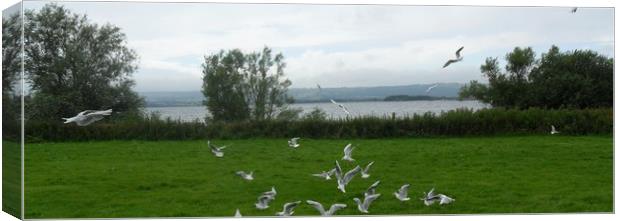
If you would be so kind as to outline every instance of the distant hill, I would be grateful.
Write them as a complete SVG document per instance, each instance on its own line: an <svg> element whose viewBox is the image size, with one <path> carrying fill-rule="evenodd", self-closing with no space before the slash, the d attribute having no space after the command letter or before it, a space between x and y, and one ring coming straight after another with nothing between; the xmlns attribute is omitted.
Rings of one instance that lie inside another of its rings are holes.
<svg viewBox="0 0 620 221"><path fill-rule="evenodd" d="M289 89L289 93L298 103L324 101L328 101L332 99L340 101L356 101L375 100L379 101L383 100L387 97L397 95L438 97L453 98L458 96L458 91L464 85L457 83L441 83L426 95L426 89L435 84L423 84L396 86L358 87L322 88L320 94L318 88L293 88ZM146 106L151 107L176 106L195 106L202 105L203 96L200 91L173 91L169 92L139 92L140 95L145 97L146 101Z"/></svg>

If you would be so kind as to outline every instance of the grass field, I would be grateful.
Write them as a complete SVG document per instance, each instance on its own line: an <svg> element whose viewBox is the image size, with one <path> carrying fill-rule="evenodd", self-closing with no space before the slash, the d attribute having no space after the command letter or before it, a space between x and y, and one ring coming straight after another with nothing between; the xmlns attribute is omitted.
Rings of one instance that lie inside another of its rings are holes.
<svg viewBox="0 0 620 221"><path fill-rule="evenodd" d="M340 140L318 140L302 139L300 149L288 149L285 139L219 140L213 142L219 145L229 145L223 158L215 158L209 151L206 141L118 141L45 143L27 144L26 149L25 218L93 217L161 217L180 216L193 217L216 216L232 216L237 208L246 216L273 216L285 202L310 199L326 204L345 203L349 206L337 215L360 215L352 198L362 196L365 189L376 180L382 180L378 190L382 195L369 209L371 215L394 214L458 214L505 213L609 212L613 212L613 138L609 136L521 136L514 137ZM355 177L347 187L347 194L338 191L334 180L326 181L309 175L333 168L334 162L342 157L342 148L350 142L357 146L353 153L354 163L340 161L344 171L375 160L369 179ZM453 204L443 206L435 205L428 207L417 199L432 187L456 199ZM254 205L259 194L268 190L274 185L279 193L267 210L255 210ZM398 202L392 193L404 183L410 183L410 202ZM238 170L254 170L255 181L244 181L233 173ZM305 203L296 209L295 215L318 215Z"/></svg>

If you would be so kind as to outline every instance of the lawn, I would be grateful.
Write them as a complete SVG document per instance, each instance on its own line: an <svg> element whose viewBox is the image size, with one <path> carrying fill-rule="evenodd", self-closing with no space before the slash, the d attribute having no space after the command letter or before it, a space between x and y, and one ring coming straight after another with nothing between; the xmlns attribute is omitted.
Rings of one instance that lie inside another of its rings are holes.
<svg viewBox="0 0 620 221"><path fill-rule="evenodd" d="M301 139L299 149L289 148L285 139L215 140L214 144L227 145L224 158L216 158L210 152L205 141L111 141L89 142L36 143L26 145L25 218L112 217L160 217L181 216L185 217L232 216L237 208L246 216L273 216L285 202L310 199L326 204L345 203L349 206L337 215L361 215L352 199L363 195L364 190L377 179L382 181L377 191L383 195L370 206L370 215L399 214L468 214L493 213L613 212L613 138L608 136L519 136L515 137L336 140L321 140ZM333 168L334 160L341 160L343 147L350 142L357 146L353 153L354 163L339 161L345 171L358 165L364 166L371 161L375 162L368 179L354 178L347 187L347 193L338 192L335 180L328 181L309 175ZM453 204L425 206L418 198L433 186L439 192L457 199ZM268 190L274 185L279 193L267 210L258 210L253 207L259 194ZM402 202L396 200L392 193L405 183L410 183L410 201ZM255 181L245 181L233 173L238 170L254 170ZM304 203L296 209L295 215L317 215L313 208Z"/></svg>

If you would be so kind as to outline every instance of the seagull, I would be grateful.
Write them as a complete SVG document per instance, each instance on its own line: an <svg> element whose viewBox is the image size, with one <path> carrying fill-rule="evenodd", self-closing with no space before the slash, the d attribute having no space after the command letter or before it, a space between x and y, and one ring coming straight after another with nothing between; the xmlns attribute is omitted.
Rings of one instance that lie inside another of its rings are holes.
<svg viewBox="0 0 620 221"><path fill-rule="evenodd" d="M364 194L366 196L368 196L376 194L376 189L378 186L380 182L379 180L378 180L369 187Z"/></svg>
<svg viewBox="0 0 620 221"><path fill-rule="evenodd" d="M347 115L350 115L350 113L345 106L336 102L332 99L329 100L334 104L338 105Z"/></svg>
<svg viewBox="0 0 620 221"><path fill-rule="evenodd" d="M242 216L242 215L239 210L240 209L236 209L236 211L234 217L237 218L241 218Z"/></svg>
<svg viewBox="0 0 620 221"><path fill-rule="evenodd" d="M302 201L297 201L295 202L291 202L284 204L283 209L283 211L279 212L276 213L277 216L291 216L294 212L294 208Z"/></svg>
<svg viewBox="0 0 620 221"><path fill-rule="evenodd" d="M278 194L277 193L274 186L272 186L271 190L263 193L262 195L265 196L270 196L270 197L272 200L276 198L274 197Z"/></svg>
<svg viewBox="0 0 620 221"><path fill-rule="evenodd" d="M576 13L578 8L577 7L573 7L575 8L572 8L570 12L572 13Z"/></svg>
<svg viewBox="0 0 620 221"><path fill-rule="evenodd" d="M453 63L461 61L463 59L460 54L461 50L462 51L464 47L463 46L457 50L456 53L456 57L455 59L451 59L446 62L443 67L444 68L448 66Z"/></svg>
<svg viewBox="0 0 620 221"><path fill-rule="evenodd" d="M294 137L296 138L293 138L290 140L288 142L289 147L294 148L296 148L300 146L300 144L298 144L298 140L301 138L297 137Z"/></svg>
<svg viewBox="0 0 620 221"><path fill-rule="evenodd" d="M394 192L394 194L398 200L403 201L408 201L411 199L408 196L408 189L410 185L411 184L404 184L404 185L400 187L400 189L396 192Z"/></svg>
<svg viewBox="0 0 620 221"><path fill-rule="evenodd" d="M440 200L440 203L438 204L442 205L451 203L456 200L454 199L449 197L443 194L437 194L437 198L438 196Z"/></svg>
<svg viewBox="0 0 620 221"><path fill-rule="evenodd" d="M345 146L344 151L344 155L342 159L342 160L351 161L351 162L355 160L351 157L352 151L356 148L350 144L349 142L349 144Z"/></svg>
<svg viewBox="0 0 620 221"><path fill-rule="evenodd" d="M439 85L440 84L435 84L427 88L426 93L427 94L429 94L430 91Z"/></svg>
<svg viewBox="0 0 620 221"><path fill-rule="evenodd" d="M368 208L373 201L378 198L381 194L375 194L373 195L365 196L364 200L362 203L359 198L354 198L353 200L357 203L358 207L358 210L363 213L368 213Z"/></svg>
<svg viewBox="0 0 620 221"><path fill-rule="evenodd" d="M235 173L244 179L244 180L248 180L249 181L253 180L253 171L252 171L248 173L247 173L244 171L238 171Z"/></svg>
<svg viewBox="0 0 620 221"><path fill-rule="evenodd" d="M64 120L65 120L64 124L74 122L79 126L86 126L102 119L106 116L107 116L111 115L112 111L112 109L102 111L86 110L79 113L76 116L68 118L60 118Z"/></svg>
<svg viewBox="0 0 620 221"><path fill-rule="evenodd" d="M361 178L365 179L369 177L371 175L369 174L368 173L368 172L370 168L374 163L374 161L370 162L361 172Z"/></svg>
<svg viewBox="0 0 620 221"><path fill-rule="evenodd" d="M361 167L357 166L355 168L349 171L340 178L337 179L338 187L338 189L342 191L343 193L347 192L345 190L345 186L350 182L355 175L361 171Z"/></svg>
<svg viewBox="0 0 620 221"><path fill-rule="evenodd" d="M337 160L335 162L335 166L334 170L333 168L334 174L338 180L341 179L342 175L342 170Z"/></svg>
<svg viewBox="0 0 620 221"><path fill-rule="evenodd" d="M555 127L553 126L555 125L551 125L551 132L549 132L553 135L554 134L560 133L561 132L557 131Z"/></svg>
<svg viewBox="0 0 620 221"><path fill-rule="evenodd" d="M210 148L212 153L217 157L222 157L224 156L224 152L222 150L227 147L225 146L218 147L210 143L210 141L208 141L208 145Z"/></svg>
<svg viewBox="0 0 620 221"><path fill-rule="evenodd" d="M425 202L423 203L427 206L428 206L432 205L435 201L439 199L439 197L438 196L434 194L434 188L432 188L428 193L424 193L425 195L424 197L419 200L421 200Z"/></svg>
<svg viewBox="0 0 620 221"><path fill-rule="evenodd" d="M324 171L321 173L316 174L312 174L312 176L320 177L326 179L324 180L329 180L331 179L331 175L335 172L335 168L329 171Z"/></svg>
<svg viewBox="0 0 620 221"><path fill-rule="evenodd" d="M347 207L347 205L345 204L333 204L328 211L325 211L324 207L319 203L315 201L309 200L305 201L320 212L319 213L323 216L330 216L334 214L335 212L339 210Z"/></svg>
<svg viewBox="0 0 620 221"><path fill-rule="evenodd" d="M257 203L255 203L256 208L260 210L263 210L269 208L269 203L272 199L271 196L265 195L260 195L257 200L258 200Z"/></svg>

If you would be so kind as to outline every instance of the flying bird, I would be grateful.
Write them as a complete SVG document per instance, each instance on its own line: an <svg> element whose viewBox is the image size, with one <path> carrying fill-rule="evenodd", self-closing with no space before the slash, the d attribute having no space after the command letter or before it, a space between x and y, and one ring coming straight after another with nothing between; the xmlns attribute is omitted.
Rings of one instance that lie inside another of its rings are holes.
<svg viewBox="0 0 620 221"><path fill-rule="evenodd" d="M262 195L265 196L269 196L272 200L276 198L274 197L278 194L277 193L274 186L272 186L271 190L263 193Z"/></svg>
<svg viewBox="0 0 620 221"><path fill-rule="evenodd" d="M86 126L102 119L106 116L107 116L111 115L112 111L112 109L102 111L86 110L79 113L76 116L68 118L63 118L61 119L65 120L64 124L75 122L78 126Z"/></svg>
<svg viewBox="0 0 620 221"><path fill-rule="evenodd" d="M237 218L241 218L242 216L242 215L239 210L240 209L236 209L236 211L234 217Z"/></svg>
<svg viewBox="0 0 620 221"><path fill-rule="evenodd" d="M449 197L443 194L437 194L437 197L439 197L440 203L438 204L443 205L448 204L453 202L454 201L456 200L454 199Z"/></svg>
<svg viewBox="0 0 620 221"><path fill-rule="evenodd" d="M252 171L248 173L247 173L244 171L237 171L236 174L245 180L246 180L250 181L254 179L253 176L253 171Z"/></svg>
<svg viewBox="0 0 620 221"><path fill-rule="evenodd" d="M557 131L555 127L553 126L555 125L551 125L551 132L549 132L553 135L554 134L560 133L561 132Z"/></svg>
<svg viewBox="0 0 620 221"><path fill-rule="evenodd" d="M429 94L430 91L439 85L440 84L435 84L427 88L426 93L427 94Z"/></svg>
<svg viewBox="0 0 620 221"><path fill-rule="evenodd" d="M368 210L369 207L371 203L381 195L382 194L375 194L373 195L366 196L365 195L363 203L359 198L354 198L353 200L357 203L358 207L358 210L363 213L369 213Z"/></svg>
<svg viewBox="0 0 620 221"><path fill-rule="evenodd" d="M345 146L343 152L344 150L344 155L342 159L342 160L351 161L351 162L355 160L351 157L352 153L352 151L356 148L350 144L349 142L349 144Z"/></svg>
<svg viewBox="0 0 620 221"><path fill-rule="evenodd" d="M260 195L257 200L258 200L256 204L255 202L255 207L260 210L263 210L269 208L269 205L268 205L272 199L271 196L265 195Z"/></svg>
<svg viewBox="0 0 620 221"><path fill-rule="evenodd" d="M329 171L324 171L321 173L316 174L312 174L312 176L320 177L325 179L326 180L330 180L331 178L331 174L332 176L335 172L335 168Z"/></svg>
<svg viewBox="0 0 620 221"><path fill-rule="evenodd" d="M374 163L374 161L370 162L361 172L361 178L365 179L369 177L371 175L368 172L370 168Z"/></svg>
<svg viewBox="0 0 620 221"><path fill-rule="evenodd" d="M451 59L446 62L443 67L444 68L448 66L453 63L461 61L463 59L460 54L461 51L463 50L464 46L463 46L457 50L455 54L456 54L456 58L455 59Z"/></svg>
<svg viewBox="0 0 620 221"><path fill-rule="evenodd" d="M284 204L283 209L283 211L279 212L276 213L277 216L291 216L294 212L294 208L302 201L298 201L294 202L291 202Z"/></svg>
<svg viewBox="0 0 620 221"><path fill-rule="evenodd" d="M380 183L380 180L379 180L374 183L365 191L364 195L367 196L376 194L376 189Z"/></svg>
<svg viewBox="0 0 620 221"><path fill-rule="evenodd" d="M346 173L342 177L337 179L338 187L336 187L344 193L346 192L345 188L347 184L351 181L354 176L361 171L361 167L357 166L353 169L352 169Z"/></svg>
<svg viewBox="0 0 620 221"><path fill-rule="evenodd" d="M298 140L301 138L297 137L294 137L296 138L293 138L290 140L288 142L289 147L294 148L296 148L300 146L300 143L299 145Z"/></svg>
<svg viewBox="0 0 620 221"><path fill-rule="evenodd" d="M335 212L339 210L347 207L347 205L345 204L333 204L326 212L323 206L323 205L315 201L309 200L306 201L306 202L317 210L323 216L330 216L334 214Z"/></svg>
<svg viewBox="0 0 620 221"><path fill-rule="evenodd" d="M342 175L342 170L340 166L338 161L336 159L335 164L335 168L333 169L334 173L335 177L336 175L337 180L341 179Z"/></svg>
<svg viewBox="0 0 620 221"><path fill-rule="evenodd" d="M571 13L576 13L578 8L576 7L575 7L571 9Z"/></svg>
<svg viewBox="0 0 620 221"><path fill-rule="evenodd" d="M410 185L411 184L404 184L404 185L400 187L400 189L396 192L394 192L394 194L398 200L403 201L407 201L411 199L408 196L408 189Z"/></svg>
<svg viewBox="0 0 620 221"><path fill-rule="evenodd" d="M350 113L347 108L343 105L336 102L332 99L329 100L334 104L338 105L338 107L342 109L347 115L350 115Z"/></svg>
<svg viewBox="0 0 620 221"><path fill-rule="evenodd" d="M422 200L426 206L428 206L432 205L435 201L439 199L439 197L438 196L434 194L434 188L432 188L427 194L425 191L424 196L424 197L419 200Z"/></svg>
<svg viewBox="0 0 620 221"><path fill-rule="evenodd" d="M216 157L220 157L220 158L224 156L224 152L222 150L227 147L225 146L218 147L210 143L210 139L208 142L208 145L211 151Z"/></svg>

